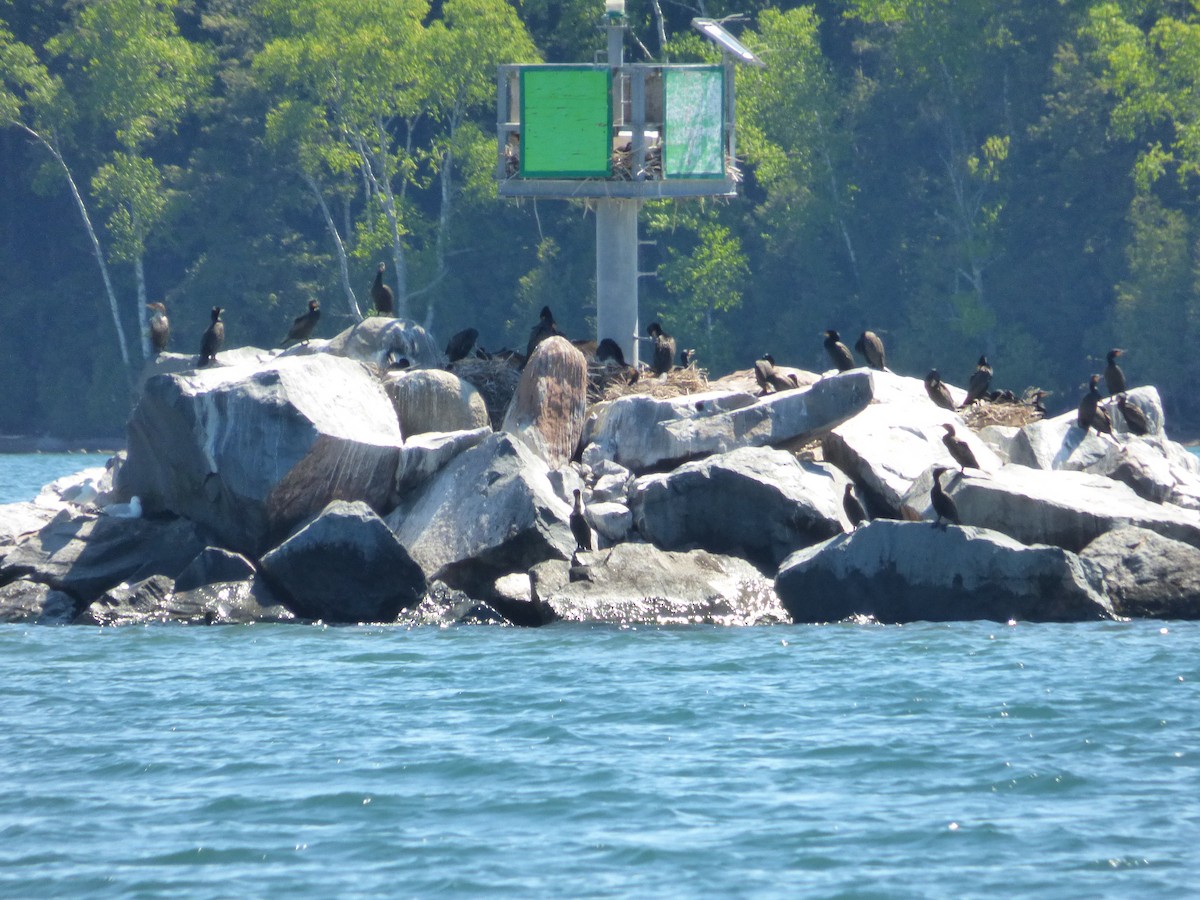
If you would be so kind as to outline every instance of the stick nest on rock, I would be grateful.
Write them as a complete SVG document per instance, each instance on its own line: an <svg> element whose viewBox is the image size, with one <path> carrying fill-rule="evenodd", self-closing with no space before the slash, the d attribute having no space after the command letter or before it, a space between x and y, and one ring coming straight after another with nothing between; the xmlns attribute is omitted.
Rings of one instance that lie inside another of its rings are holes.
<svg viewBox="0 0 1200 900"><path fill-rule="evenodd" d="M631 395L648 395L658 399L668 399L702 392L708 389L707 371L693 366L677 368L660 377L643 371L634 378L634 371L630 368L600 365L589 365L589 402L608 401Z"/></svg>
<svg viewBox="0 0 1200 900"><path fill-rule="evenodd" d="M1045 417L1034 407L1032 402L1020 401L993 401L982 399L960 412L965 423L972 429L976 431L990 425L1022 427Z"/></svg>

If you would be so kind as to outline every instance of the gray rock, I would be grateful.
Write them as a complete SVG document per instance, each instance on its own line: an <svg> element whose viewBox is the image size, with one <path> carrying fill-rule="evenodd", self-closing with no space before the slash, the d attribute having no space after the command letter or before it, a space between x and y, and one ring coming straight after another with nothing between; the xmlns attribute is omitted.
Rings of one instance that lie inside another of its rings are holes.
<svg viewBox="0 0 1200 900"><path fill-rule="evenodd" d="M633 526L633 516L628 507L621 503L613 502L592 502L585 507L586 518L590 525L603 539L608 546L625 540Z"/></svg>
<svg viewBox="0 0 1200 900"><path fill-rule="evenodd" d="M443 584L435 583L417 605L402 611L397 619L396 624L406 627L442 627L472 625L498 625L503 626L511 624L489 603L472 598Z"/></svg>
<svg viewBox="0 0 1200 900"><path fill-rule="evenodd" d="M412 368L436 368L442 365L443 355L429 334L418 324L406 319L372 316L338 334L320 349L325 353L371 364L382 369L386 368L389 354L408 360Z"/></svg>
<svg viewBox="0 0 1200 900"><path fill-rule="evenodd" d="M76 601L70 595L42 583L26 579L18 579L0 588L0 623L43 624L69 624L76 616Z"/></svg>
<svg viewBox="0 0 1200 900"><path fill-rule="evenodd" d="M1101 535L1083 550L1081 557L1099 565L1103 571L1105 586L1117 613L1124 616L1166 619L1200 619L1200 549L1141 528L1123 526Z"/></svg>
<svg viewBox="0 0 1200 900"><path fill-rule="evenodd" d="M117 519L80 513L74 515L64 511L36 534L27 538L10 552L0 566L0 583L23 577L42 582L72 595L85 604L97 598L100 594L124 581L138 581L159 573L173 578L208 544L207 540L194 524L185 520Z"/></svg>
<svg viewBox="0 0 1200 900"><path fill-rule="evenodd" d="M740 559L694 550L685 552L665 551L643 544L621 544L610 550L579 554L581 565L574 567L563 561L549 561L535 566L531 573L532 593L549 620L614 624L690 624L755 625L787 621L769 581L752 565Z"/></svg>
<svg viewBox="0 0 1200 900"><path fill-rule="evenodd" d="M1012 461L1013 445L1021 429L1016 426L989 425L980 428L977 434L980 439L998 458L1001 463L1005 464ZM960 430L956 426L956 431Z"/></svg>
<svg viewBox="0 0 1200 900"><path fill-rule="evenodd" d="M250 579L231 581L220 581L200 586L187 591L177 589L173 596L173 606L183 609L203 609L205 623L210 624L232 624L279 623L295 621L296 615L281 602L260 574Z"/></svg>
<svg viewBox="0 0 1200 900"><path fill-rule="evenodd" d="M846 478L830 465L800 461L786 451L765 448L747 447L684 465L669 474L643 476L636 481L630 506L636 527L647 540L664 549L683 549L694 546L716 553L738 556L772 567L797 548L826 539L849 526L841 506Z"/></svg>
<svg viewBox="0 0 1200 900"><path fill-rule="evenodd" d="M596 482L591 491L591 501L595 503L612 502L625 502L633 476L627 470L623 474L609 474L601 476Z"/></svg>
<svg viewBox="0 0 1200 900"><path fill-rule="evenodd" d="M363 502L333 501L312 520L261 559L262 572L286 599L290 608L303 617L334 622L385 622L394 620L402 609L416 604L428 588L423 572L384 522Z"/></svg>
<svg viewBox="0 0 1200 900"><path fill-rule="evenodd" d="M504 419L503 431L514 435L555 469L567 464L574 454L582 432L587 398L587 365L585 356L564 337L553 336L540 342L524 368L514 396Z"/></svg>
<svg viewBox="0 0 1200 900"><path fill-rule="evenodd" d="M139 495L148 514L164 509L211 527L228 547L256 556L276 538L335 499L362 500L381 510L393 494L401 437L394 411L378 382L361 364L327 355L280 358L266 367L224 367L150 379L129 422L129 452L117 481L125 496Z"/></svg>
<svg viewBox="0 0 1200 900"><path fill-rule="evenodd" d="M548 470L548 478L556 495L569 505L573 505L574 490L580 490L587 497L587 487L575 463Z"/></svg>
<svg viewBox="0 0 1200 900"><path fill-rule="evenodd" d="M461 453L479 443L491 433L492 429L488 426L469 431L459 431L442 434L422 434L408 439L400 451L396 474L396 495L401 496L430 479Z"/></svg>
<svg viewBox="0 0 1200 900"><path fill-rule="evenodd" d="M409 438L417 434L469 431L485 428L490 431L487 409L482 396L472 385L459 379L455 374L439 369L418 369L389 373L382 384L396 411L403 434Z"/></svg>
<svg viewBox="0 0 1200 900"><path fill-rule="evenodd" d="M1023 545L1000 533L981 528L876 520L850 533L796 552L782 564L774 586L784 607L795 622L833 622L855 617L871 617L885 623L974 620L1085 621L1112 618L1113 612L1104 594L1100 568L1058 547Z"/></svg>
<svg viewBox="0 0 1200 900"><path fill-rule="evenodd" d="M387 522L428 577L478 596L502 574L525 570L548 558L568 559L576 546L568 525L570 507L553 492L545 462L512 436L498 432L461 454L387 517Z"/></svg>
<svg viewBox="0 0 1200 900"><path fill-rule="evenodd" d="M58 513L54 510L27 501L0 505L0 562L21 539L44 528Z"/></svg>
<svg viewBox="0 0 1200 900"><path fill-rule="evenodd" d="M247 581L253 579L257 572L256 566L244 556L216 547L205 547L174 579L174 590L178 592L188 591L215 583Z"/></svg>
<svg viewBox="0 0 1200 900"><path fill-rule="evenodd" d="M186 591L177 591L171 579L160 575L132 583L123 583L107 591L84 610L76 620L76 624L113 627L120 626L156 624L203 625L293 621L295 616L277 601L265 584L259 579L231 582L221 582Z"/></svg>

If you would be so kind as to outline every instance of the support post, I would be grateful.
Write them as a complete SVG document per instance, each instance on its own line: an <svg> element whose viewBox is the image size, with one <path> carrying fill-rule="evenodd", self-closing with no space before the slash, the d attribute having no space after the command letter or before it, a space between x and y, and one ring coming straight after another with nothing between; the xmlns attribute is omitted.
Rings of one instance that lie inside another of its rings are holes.
<svg viewBox="0 0 1200 900"><path fill-rule="evenodd" d="M636 335L638 331L638 213L640 201L627 199L601 199L596 201L596 239L597 341L611 337L621 348L627 363L637 365L638 353Z"/></svg>

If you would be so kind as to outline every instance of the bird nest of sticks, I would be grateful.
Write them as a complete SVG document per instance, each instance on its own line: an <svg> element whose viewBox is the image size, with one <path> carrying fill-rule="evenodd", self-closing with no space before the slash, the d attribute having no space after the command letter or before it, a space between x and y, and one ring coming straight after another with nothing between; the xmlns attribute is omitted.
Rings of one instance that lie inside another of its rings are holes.
<svg viewBox="0 0 1200 900"><path fill-rule="evenodd" d="M969 407L960 411L963 420L971 428L977 431L987 426L1004 426L1021 427L1040 420L1044 417L1043 413L1037 410L1030 401L994 401L982 399L975 402Z"/></svg>
<svg viewBox="0 0 1200 900"><path fill-rule="evenodd" d="M498 431L501 427L509 404L516 391L521 375L520 370L507 360L493 359L465 358L454 363L450 368L453 373L476 388L483 398L492 428Z"/></svg>
<svg viewBox="0 0 1200 900"><path fill-rule="evenodd" d="M707 370L693 366L676 368L662 376L657 376L644 372L635 374L631 368L608 367L592 365L589 369L589 402L607 401L633 395L648 395L657 399L668 399L702 392L708 390Z"/></svg>

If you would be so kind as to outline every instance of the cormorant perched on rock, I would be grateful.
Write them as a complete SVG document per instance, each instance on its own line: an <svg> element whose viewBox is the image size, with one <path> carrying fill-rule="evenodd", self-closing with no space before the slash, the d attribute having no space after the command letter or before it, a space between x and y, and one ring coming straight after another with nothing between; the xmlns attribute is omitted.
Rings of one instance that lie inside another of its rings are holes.
<svg viewBox="0 0 1200 900"><path fill-rule="evenodd" d="M592 551L593 547L591 530L584 515L581 491L575 488L574 493L574 507L569 519L569 524L577 545L577 550Z"/></svg>
<svg viewBox="0 0 1200 900"><path fill-rule="evenodd" d="M205 367L215 360L216 355L223 345L225 334L224 324L220 319L223 309L222 307L214 306L211 313L211 323L204 333L202 339L198 367Z"/></svg>
<svg viewBox="0 0 1200 900"><path fill-rule="evenodd" d="M662 375L670 372L673 367L676 348L676 343L674 338L664 332L658 322L652 322L647 328L647 332L653 340L654 346L651 367L655 375Z"/></svg>
<svg viewBox="0 0 1200 900"><path fill-rule="evenodd" d="M1089 391L1082 399L1078 408L1077 424L1086 432L1090 425L1099 433L1105 433L1112 434L1111 420L1107 412L1100 405L1101 398L1098 387L1100 375L1094 374L1090 377Z"/></svg>
<svg viewBox="0 0 1200 900"><path fill-rule="evenodd" d="M926 392L931 400L938 406L951 411L956 411L956 406L948 389L941 379L937 369L932 369L927 375L924 380Z"/></svg>
<svg viewBox="0 0 1200 900"><path fill-rule="evenodd" d="M843 508L846 515L852 526L852 530L857 528L857 526L863 522L870 520L863 506L855 496L853 492L853 484L846 483L843 499Z"/></svg>
<svg viewBox="0 0 1200 900"><path fill-rule="evenodd" d="M158 302L145 305L151 310L152 314L148 324L152 354L157 355L165 351L169 343L170 327L164 303Z"/></svg>
<svg viewBox="0 0 1200 900"><path fill-rule="evenodd" d="M863 331L855 345L855 350L866 359L868 367L882 372L885 368L885 351L883 342L877 334L871 331Z"/></svg>
<svg viewBox="0 0 1200 900"><path fill-rule="evenodd" d="M935 467L932 472L933 480L931 491L931 503L936 515L935 527L944 519L955 524L961 524L960 519L956 505L952 498L944 491L940 482L941 475L949 470L944 467Z"/></svg>
<svg viewBox="0 0 1200 900"><path fill-rule="evenodd" d="M467 328L458 332L451 337L446 345L445 352L449 363L454 363L468 356L474 347L478 336L478 331L474 328Z"/></svg>
<svg viewBox="0 0 1200 900"><path fill-rule="evenodd" d="M1144 436L1150 434L1153 430L1151 423L1143 410L1128 401L1125 392L1117 395L1116 402L1117 406L1125 420L1129 430L1133 435Z"/></svg>
<svg viewBox="0 0 1200 900"><path fill-rule="evenodd" d="M525 357L527 361L532 355L537 346L548 337L560 334L553 315L549 307L545 305L541 311L538 324L531 329Z"/></svg>
<svg viewBox="0 0 1200 900"><path fill-rule="evenodd" d="M1116 358L1123 354L1123 350L1114 348L1107 353L1107 364L1104 374L1108 395L1113 396L1126 391L1126 381L1124 373L1117 363Z"/></svg>
<svg viewBox="0 0 1200 900"><path fill-rule="evenodd" d="M946 430L946 434L942 437L942 441L951 456L962 468L971 467L977 469L982 469L968 443L956 436L953 424L943 422L942 427Z"/></svg>
<svg viewBox="0 0 1200 900"><path fill-rule="evenodd" d="M294 319L287 335L280 346L286 347L293 343L304 342L308 341L321 315L318 300L309 300L308 305L308 311Z"/></svg>
<svg viewBox="0 0 1200 900"><path fill-rule="evenodd" d="M987 360L986 355L981 355L976 368L969 380L967 394L962 407L968 406L986 395L993 375L993 371Z"/></svg>
<svg viewBox="0 0 1200 900"><path fill-rule="evenodd" d="M622 350L619 344L611 338L604 338L599 343L596 352L596 359L601 362L611 360L624 369L627 365Z"/></svg>
<svg viewBox="0 0 1200 900"><path fill-rule="evenodd" d="M1046 409L1043 403L1044 398L1050 394L1046 391L1039 388L1027 391L1026 396L1026 401L1032 406L1033 410L1044 417L1046 414Z"/></svg>
<svg viewBox="0 0 1200 900"><path fill-rule="evenodd" d="M379 314L389 316L394 315L394 298L392 290L383 283L383 274L385 270L385 263L379 262L375 278L371 286L370 292L373 304Z"/></svg>
<svg viewBox="0 0 1200 900"><path fill-rule="evenodd" d="M687 368L693 365L696 360L696 350L691 348L680 351L681 368Z"/></svg>
<svg viewBox="0 0 1200 900"><path fill-rule="evenodd" d="M825 330L824 346L831 360L840 373L854 368L854 361L849 349L845 344L841 342L839 333L835 330Z"/></svg>
<svg viewBox="0 0 1200 900"><path fill-rule="evenodd" d="M760 395L772 392L777 392L795 389L799 387L798 382L793 378L786 377L775 370L773 357L769 354L764 354L754 363L754 374L760 389Z"/></svg>

